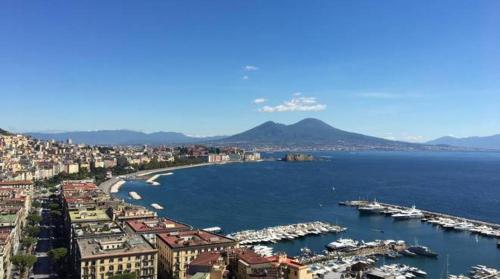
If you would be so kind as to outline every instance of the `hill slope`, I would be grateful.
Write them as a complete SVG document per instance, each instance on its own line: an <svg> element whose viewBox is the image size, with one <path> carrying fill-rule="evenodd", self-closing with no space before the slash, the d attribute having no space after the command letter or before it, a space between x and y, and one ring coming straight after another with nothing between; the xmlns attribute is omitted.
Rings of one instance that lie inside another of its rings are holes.
<svg viewBox="0 0 500 279"><path fill-rule="evenodd" d="M482 137L474 137L458 138L449 136L443 137L427 142L427 144L440 145L447 145L461 147L479 148L486 149L496 149L500 150L500 134L495 135Z"/></svg>
<svg viewBox="0 0 500 279"><path fill-rule="evenodd" d="M333 127L320 120L311 118L308 118L291 125L286 125L269 121L247 131L221 140L220 142L225 143L256 145L276 145L294 147L316 147L320 146L331 147L343 147L347 148L351 147L380 148L405 148L418 147L421 145L402 142L393 141L340 130Z"/></svg>
<svg viewBox="0 0 500 279"><path fill-rule="evenodd" d="M82 143L92 145L108 145L159 144L186 143L201 142L211 140L219 139L222 137L205 137L203 138L187 136L181 133L171 132L164 132L146 133L128 130L102 130L98 131L82 131L53 133L25 133L37 139L63 141L70 139L75 143Z"/></svg>
<svg viewBox="0 0 500 279"><path fill-rule="evenodd" d="M0 128L0 135L11 135L11 133L7 131Z"/></svg>

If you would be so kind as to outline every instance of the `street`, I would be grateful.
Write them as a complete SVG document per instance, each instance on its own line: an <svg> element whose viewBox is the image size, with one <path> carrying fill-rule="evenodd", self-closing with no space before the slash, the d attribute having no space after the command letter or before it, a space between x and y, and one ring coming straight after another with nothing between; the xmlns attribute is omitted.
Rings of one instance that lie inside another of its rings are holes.
<svg viewBox="0 0 500 279"><path fill-rule="evenodd" d="M57 278L52 261L48 255L48 253L51 249L59 247L64 244L61 238L62 235L61 222L60 218L55 219L51 217L50 210L44 208L42 211L42 220L40 223L40 232L38 236L38 240L35 252L37 259L37 261L34 266L30 278ZM50 199L44 199L42 203L48 204Z"/></svg>

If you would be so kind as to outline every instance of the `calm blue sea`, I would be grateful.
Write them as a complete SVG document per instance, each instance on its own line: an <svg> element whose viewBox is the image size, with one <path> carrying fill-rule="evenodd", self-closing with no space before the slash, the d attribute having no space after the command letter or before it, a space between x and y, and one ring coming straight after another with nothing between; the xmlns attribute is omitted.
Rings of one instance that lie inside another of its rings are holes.
<svg viewBox="0 0 500 279"><path fill-rule="evenodd" d="M394 221L388 216L360 216L354 208L337 206L339 201L362 198L409 206L414 204L419 208L500 223L500 153L430 153L362 152L358 153L333 152L313 154L318 157L322 155L325 160L309 162L277 162L239 163L180 170L169 176L164 176L159 179L161 186L154 187L140 181L126 182L118 196L131 202L147 206L155 201L166 208L158 213L200 227L221 226L225 233L247 229L256 229L276 225L318 220L336 223L349 228L342 236L368 241L376 239L402 239L408 242L426 245L439 253L438 259L413 258L401 258L396 261L420 267L429 273L429 278L440 278L445 270L447 254L449 259L449 271L456 274L467 272L471 265L482 264L500 268L500 252L494 239L479 237L468 233L449 232L419 221ZM342 235L329 234L321 236L314 236L275 245L275 250L285 251L291 255L297 254L300 248L306 246L319 252L323 250L325 245ZM139 201L132 201L128 196L128 191L137 191L144 199ZM269 157L280 157L281 153L265 154Z"/></svg>

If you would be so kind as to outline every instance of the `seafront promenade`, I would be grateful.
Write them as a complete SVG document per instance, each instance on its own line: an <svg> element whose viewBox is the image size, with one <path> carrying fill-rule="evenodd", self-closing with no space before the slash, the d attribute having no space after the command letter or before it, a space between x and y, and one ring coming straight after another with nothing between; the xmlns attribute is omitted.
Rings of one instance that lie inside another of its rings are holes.
<svg viewBox="0 0 500 279"><path fill-rule="evenodd" d="M140 171L124 175L116 176L109 179L100 184L99 188L105 192L105 193L110 194L117 191L124 182L126 177L134 177L132 176L140 177L159 173L175 171L175 170L207 166L216 165L222 163L201 163L199 164L195 164L179 166L147 170ZM226 162L225 164L230 163L234 163L232 162Z"/></svg>

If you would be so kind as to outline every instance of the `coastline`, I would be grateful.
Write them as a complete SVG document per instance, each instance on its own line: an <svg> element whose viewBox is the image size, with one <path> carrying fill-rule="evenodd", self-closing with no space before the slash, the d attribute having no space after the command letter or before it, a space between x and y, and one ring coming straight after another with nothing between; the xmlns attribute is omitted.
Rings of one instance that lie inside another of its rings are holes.
<svg viewBox="0 0 500 279"><path fill-rule="evenodd" d="M204 163L188 165L172 167L162 168L149 170L145 170L132 173L125 175L117 176L107 180L100 184L99 188L108 194L118 193L121 187L126 181L121 177L126 176L143 176L173 171L177 170L197 167L201 167L215 165L222 165L230 163L240 163L238 162L226 162L224 163Z"/></svg>

